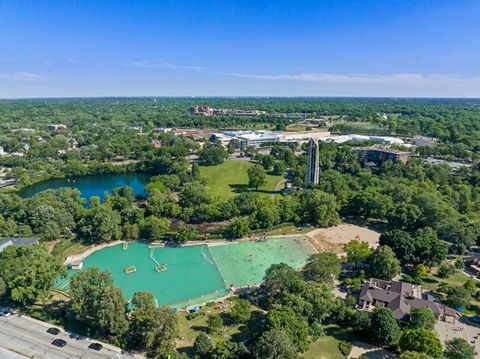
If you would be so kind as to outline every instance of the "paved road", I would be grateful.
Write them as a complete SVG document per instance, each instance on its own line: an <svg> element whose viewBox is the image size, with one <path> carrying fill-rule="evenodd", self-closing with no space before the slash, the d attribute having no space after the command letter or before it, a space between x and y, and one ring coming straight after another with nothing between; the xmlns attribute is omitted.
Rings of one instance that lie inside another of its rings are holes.
<svg viewBox="0 0 480 359"><path fill-rule="evenodd" d="M94 341L87 338L80 337L79 339L71 338L70 334L62 330L60 334L56 336L46 333L46 329L50 326L48 324L26 317L21 317L17 315L12 315L8 317L0 317L0 347L4 348L29 357L44 359L69 359L73 358L92 359L119 358L126 359L135 357L132 355L122 353L121 349L114 347L108 348L104 347L99 353L87 348ZM50 343L56 338L63 339L68 343L62 348L55 347Z"/></svg>

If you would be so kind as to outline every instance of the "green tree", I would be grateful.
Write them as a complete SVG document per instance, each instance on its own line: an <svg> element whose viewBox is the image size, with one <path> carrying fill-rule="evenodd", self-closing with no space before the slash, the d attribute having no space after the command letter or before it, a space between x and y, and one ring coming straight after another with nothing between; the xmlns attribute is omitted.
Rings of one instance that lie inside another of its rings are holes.
<svg viewBox="0 0 480 359"><path fill-rule="evenodd" d="M238 346L235 342L229 341L222 341L218 342L212 353L212 359L235 359L237 358L237 354Z"/></svg>
<svg viewBox="0 0 480 359"><path fill-rule="evenodd" d="M288 335L284 331L280 330L271 330L263 333L262 335L256 343L253 350L254 356L257 359L297 359L298 357L296 349Z"/></svg>
<svg viewBox="0 0 480 359"><path fill-rule="evenodd" d="M140 231L142 238L149 239L155 241L161 240L163 238L163 234L169 229L170 223L168 219L163 218L159 218L153 215L146 218L140 222Z"/></svg>
<svg viewBox="0 0 480 359"><path fill-rule="evenodd" d="M0 256L0 280L3 284L5 293L10 299L22 305L26 305L32 303L37 300L45 298L59 276L64 276L67 274L61 258L49 254L47 248L40 244L36 244L29 246L9 246L4 249Z"/></svg>
<svg viewBox="0 0 480 359"><path fill-rule="evenodd" d="M453 265L443 262L445 263L441 263L438 268L438 276L441 278L448 278L454 275L456 271L455 267Z"/></svg>
<svg viewBox="0 0 480 359"><path fill-rule="evenodd" d="M323 227L327 227L338 223L340 218L338 212L339 207L334 195L318 190L305 190L300 195L300 213L303 222Z"/></svg>
<svg viewBox="0 0 480 359"><path fill-rule="evenodd" d="M271 265L266 271L264 279L263 286L267 296L269 304L272 306L278 303L280 299L284 294L289 292L291 288L298 286L302 279L300 273L285 263Z"/></svg>
<svg viewBox="0 0 480 359"><path fill-rule="evenodd" d="M175 349L175 340L178 335L178 320L174 313L168 307L156 308L155 299L152 293L144 291L135 293L132 300L133 308L130 319L130 324L129 335L136 347L157 355L167 355Z"/></svg>
<svg viewBox="0 0 480 359"><path fill-rule="evenodd" d="M399 342L399 346L402 351L413 351L427 354L435 358L440 357L443 352L442 344L432 331L424 328L419 328L417 329L408 329L404 331L400 338Z"/></svg>
<svg viewBox="0 0 480 359"><path fill-rule="evenodd" d="M370 328L371 324L371 320L369 314L365 311L357 310L354 315L352 319L352 328L357 332L361 334L366 334Z"/></svg>
<svg viewBox="0 0 480 359"><path fill-rule="evenodd" d="M230 315L234 322L239 323L245 323L249 321L251 317L252 309L252 307L249 301L244 299L238 299L233 306L230 312Z"/></svg>
<svg viewBox="0 0 480 359"><path fill-rule="evenodd" d="M412 308L410 312L410 328L414 329L423 328L433 331L436 323L436 319L432 311L429 307L422 307L420 308Z"/></svg>
<svg viewBox="0 0 480 359"><path fill-rule="evenodd" d="M198 182L190 182L184 184L180 192L179 198L179 202L180 206L184 207L194 207L199 206L203 204L209 204L211 201L211 197L210 193L205 186Z"/></svg>
<svg viewBox="0 0 480 359"><path fill-rule="evenodd" d="M217 165L223 163L228 156L228 154L225 150L221 145L217 146L218 145L207 145L201 150L199 154L199 158L202 163L206 165Z"/></svg>
<svg viewBox="0 0 480 359"><path fill-rule="evenodd" d="M279 223L280 219L280 214L276 205L270 201L266 201L259 206L256 211L252 214L253 226L258 228L271 229L275 225Z"/></svg>
<svg viewBox="0 0 480 359"><path fill-rule="evenodd" d="M257 190L267 182L266 177L266 173L265 169L260 166L256 165L254 166L249 168L247 172L248 176L248 186Z"/></svg>
<svg viewBox="0 0 480 359"><path fill-rule="evenodd" d="M194 240L196 236L196 231L195 227L191 226L180 226L175 234L175 239L177 242L184 243L190 240Z"/></svg>
<svg viewBox="0 0 480 359"><path fill-rule="evenodd" d="M333 281L339 274L341 270L341 262L337 255L333 253L325 252L311 255L303 269L304 276L308 280L312 280L318 282L323 282L328 284L333 285Z"/></svg>
<svg viewBox="0 0 480 359"><path fill-rule="evenodd" d="M379 244L382 246L389 246L395 253L397 258L402 264L413 263L415 262L415 243L413 238L407 232L400 230L393 230L382 233L379 240Z"/></svg>
<svg viewBox="0 0 480 359"><path fill-rule="evenodd" d="M285 331L296 348L300 351L305 351L308 347L308 325L304 318L299 316L289 307L282 306L282 307L271 310L268 314L267 320L268 322L268 330L272 330Z"/></svg>
<svg viewBox="0 0 480 359"><path fill-rule="evenodd" d="M121 230L119 226L121 221L120 215L110 207L101 205L88 209L86 213L79 222L79 229L82 235L87 239L95 242L110 241L117 238L120 238Z"/></svg>
<svg viewBox="0 0 480 359"><path fill-rule="evenodd" d="M210 333L217 333L221 331L223 327L224 323L222 318L217 314L212 314L208 316L207 322L208 328Z"/></svg>
<svg viewBox="0 0 480 359"><path fill-rule="evenodd" d="M213 349L213 346L211 338L206 334L202 332L202 333L199 334L195 340L193 347L196 355L197 356L201 358L207 358Z"/></svg>
<svg viewBox="0 0 480 359"><path fill-rule="evenodd" d="M361 262L363 262L371 255L372 251L369 247L368 242L365 242L357 240L352 240L343 246L345 247L343 248L347 255L347 260L351 265L357 266Z"/></svg>
<svg viewBox="0 0 480 359"><path fill-rule="evenodd" d="M97 268L88 268L72 276L70 284L70 305L73 312L93 329L93 327L107 335L122 335L128 330L128 323L126 317L126 302L119 287L113 286L113 279L110 272L102 272Z"/></svg>
<svg viewBox="0 0 480 359"><path fill-rule="evenodd" d="M369 271L373 277L384 279L391 279L400 273L400 262L399 262L391 248L387 246L378 246L369 258L368 262L369 266Z"/></svg>
<svg viewBox="0 0 480 359"><path fill-rule="evenodd" d="M232 238L241 238L249 234L250 233L250 229L248 220L243 217L235 217L231 222L229 228L229 236Z"/></svg>
<svg viewBox="0 0 480 359"><path fill-rule="evenodd" d="M273 166L273 174L276 175L281 175L285 173L287 169L285 162L281 161L277 161Z"/></svg>
<svg viewBox="0 0 480 359"><path fill-rule="evenodd" d="M475 351L474 347L469 344L465 339L461 338L455 338L450 340L445 343L445 350L444 357L447 359L473 359L475 356Z"/></svg>
<svg viewBox="0 0 480 359"><path fill-rule="evenodd" d="M401 332L397 322L393 316L391 310L387 308L380 307L375 309L374 313L371 320L370 334L373 340L377 343L381 345L386 345L394 342L399 339Z"/></svg>

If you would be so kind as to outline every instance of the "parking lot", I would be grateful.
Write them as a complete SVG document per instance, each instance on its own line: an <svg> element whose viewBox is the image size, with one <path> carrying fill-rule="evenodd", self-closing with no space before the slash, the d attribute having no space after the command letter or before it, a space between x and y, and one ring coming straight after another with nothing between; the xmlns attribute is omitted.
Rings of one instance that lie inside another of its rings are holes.
<svg viewBox="0 0 480 359"><path fill-rule="evenodd" d="M96 351L88 348L89 345L96 342L90 339L78 336L72 333L68 333L62 330L57 336L46 332L49 327L48 323L41 322L28 317L23 317L16 315L12 315L8 317L0 317L0 347L4 348L25 356L42 359L55 359L78 358L87 359L122 358L143 358L142 356L129 354L124 352L119 348L103 344L101 351ZM67 344L61 348L51 344L54 339L63 339Z"/></svg>

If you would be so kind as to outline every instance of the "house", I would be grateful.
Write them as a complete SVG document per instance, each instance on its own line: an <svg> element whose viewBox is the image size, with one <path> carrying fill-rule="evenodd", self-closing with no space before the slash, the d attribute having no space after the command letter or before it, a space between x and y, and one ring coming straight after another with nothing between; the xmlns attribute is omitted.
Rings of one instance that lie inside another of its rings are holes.
<svg viewBox="0 0 480 359"><path fill-rule="evenodd" d="M63 124L48 124L47 126L47 130L52 131L64 130L67 129L67 126Z"/></svg>
<svg viewBox="0 0 480 359"><path fill-rule="evenodd" d="M160 141L156 140L152 140L151 143L152 147L156 149L162 148L160 147L162 146Z"/></svg>
<svg viewBox="0 0 480 359"><path fill-rule="evenodd" d="M7 247L11 245L30 245L35 244L39 242L40 238L34 237L8 237L1 240L0 241L0 254Z"/></svg>
<svg viewBox="0 0 480 359"><path fill-rule="evenodd" d="M404 164L408 162L410 157L410 153L401 151L394 150L384 146L373 146L369 147L355 147L351 150L358 155L359 161L365 163L372 162L378 165L386 161L390 160L395 163L400 162Z"/></svg>
<svg viewBox="0 0 480 359"><path fill-rule="evenodd" d="M379 306L390 308L395 319L401 323L408 323L410 320L410 312L412 308L420 308L427 307L431 309L437 320L454 322L457 315L457 311L433 300L433 296L423 293L421 286L399 281L386 281L373 278L363 284L359 297L359 309L370 311Z"/></svg>
<svg viewBox="0 0 480 359"><path fill-rule="evenodd" d="M476 255L471 255L473 256L469 256L464 259L464 262L469 271L476 276L480 278L480 256Z"/></svg>

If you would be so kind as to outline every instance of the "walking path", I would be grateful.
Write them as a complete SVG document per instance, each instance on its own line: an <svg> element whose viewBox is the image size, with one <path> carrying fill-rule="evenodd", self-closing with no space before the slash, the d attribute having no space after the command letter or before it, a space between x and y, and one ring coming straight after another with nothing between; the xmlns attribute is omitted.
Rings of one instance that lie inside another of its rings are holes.
<svg viewBox="0 0 480 359"><path fill-rule="evenodd" d="M287 179L283 178L285 179L281 179L276 185L273 191L272 196L272 200L274 200L275 196L278 193L276 192L280 192L281 188L287 181Z"/></svg>

